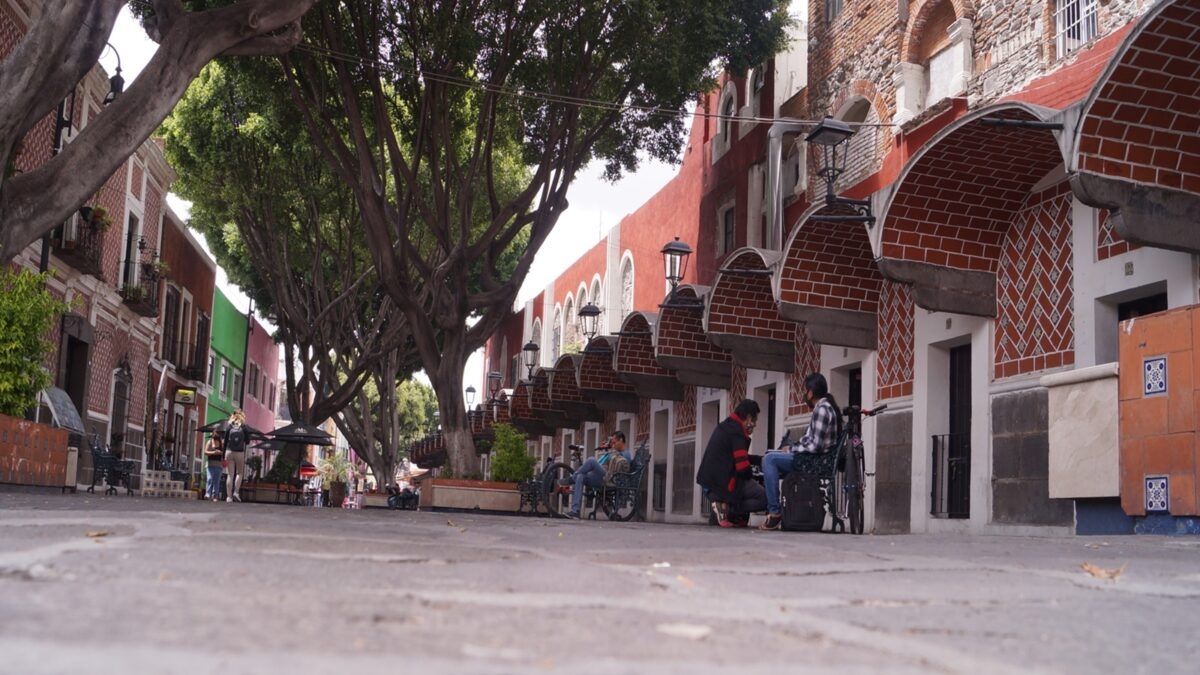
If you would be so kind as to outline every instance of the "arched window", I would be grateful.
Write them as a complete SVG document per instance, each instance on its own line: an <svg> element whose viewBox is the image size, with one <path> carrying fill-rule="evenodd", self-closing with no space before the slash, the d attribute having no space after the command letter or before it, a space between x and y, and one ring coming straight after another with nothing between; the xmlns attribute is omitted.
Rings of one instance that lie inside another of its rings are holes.
<svg viewBox="0 0 1200 675"><path fill-rule="evenodd" d="M599 279L594 279L592 284L589 299L601 309L601 313L598 318L596 323L598 334L608 334L608 327L606 321L605 303L602 300L602 291Z"/></svg>
<svg viewBox="0 0 1200 675"><path fill-rule="evenodd" d="M542 325L540 319L535 319L532 328L531 340L540 347L541 345L541 333Z"/></svg>
<svg viewBox="0 0 1200 675"><path fill-rule="evenodd" d="M958 16L951 0L923 4L918 14L910 16L905 36L901 62L895 68L897 113L892 121L903 123L945 98L963 95L971 78L974 65L972 44L973 24L969 16Z"/></svg>
<svg viewBox="0 0 1200 675"><path fill-rule="evenodd" d="M577 314L573 298L568 296L563 308L563 318L564 352L569 352L566 346L575 346L578 342L578 329Z"/></svg>
<svg viewBox="0 0 1200 675"><path fill-rule="evenodd" d="M634 303L634 285L633 264L632 259L627 258L623 261L621 275L621 284L622 282L620 316L622 323L629 314L633 311Z"/></svg>
<svg viewBox="0 0 1200 675"><path fill-rule="evenodd" d="M553 362L556 364L562 352L563 329L562 322L562 311L560 307L555 307L554 319L552 329L552 344L551 346L553 358Z"/></svg>

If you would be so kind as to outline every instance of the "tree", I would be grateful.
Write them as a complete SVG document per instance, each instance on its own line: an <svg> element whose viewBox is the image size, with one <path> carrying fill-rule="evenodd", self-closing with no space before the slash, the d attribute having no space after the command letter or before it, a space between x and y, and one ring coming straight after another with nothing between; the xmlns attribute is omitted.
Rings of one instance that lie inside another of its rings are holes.
<svg viewBox="0 0 1200 675"><path fill-rule="evenodd" d="M493 480L505 482L517 482L530 479L537 459L526 450L526 437L510 425L501 423L493 426L494 438L491 451L492 455L491 471Z"/></svg>
<svg viewBox="0 0 1200 675"><path fill-rule="evenodd" d="M50 383L50 376L42 366L44 358L54 347L47 338L57 318L69 309L68 305L52 296L45 288L46 274L36 274L27 270L15 271L6 268L0 271L0 414L19 417L36 403L38 393Z"/></svg>
<svg viewBox="0 0 1200 675"><path fill-rule="evenodd" d="M181 0L143 0L135 7L145 18L149 35L161 46L133 84L48 162L11 176L0 177L0 262L10 262L21 250L65 220L98 189L159 125L206 63L221 55L267 55L284 53L296 44L301 34L299 20L317 0L230 0L202 4L189 2L190 12ZM0 159L0 166L11 166L34 128L64 100L97 62L126 0L93 0L89 2L59 2L37 14L30 28L0 65Z"/></svg>
<svg viewBox="0 0 1200 675"><path fill-rule="evenodd" d="M360 229L354 197L331 171L296 120L286 90L270 87L282 76L277 65L256 61L237 64L210 64L194 82L162 128L167 156L180 174L176 189L193 202L190 224L205 234L220 265L275 323L283 346L289 408L296 419L316 425L332 416L350 443L380 477L392 475L400 451L392 412L377 407L379 396L365 393L394 390L396 381L407 378L416 367L404 317L381 291Z"/></svg>
<svg viewBox="0 0 1200 675"><path fill-rule="evenodd" d="M507 316L534 257L567 204L567 190L580 168L592 160L603 161L611 178L636 167L639 152L674 161L682 140L685 105L713 85L717 62L736 73L767 58L783 45L787 20L785 0L500 1L484 0L464 4L381 0L349 0L320 5L306 26L303 48L283 57L297 109L332 167L354 194L382 286L408 319L415 347L437 393L452 471L465 474L475 457L462 398L462 372L467 356L484 344ZM497 159L516 150L528 176L509 197L504 181L514 170ZM509 270L503 258L520 236L527 236Z"/></svg>

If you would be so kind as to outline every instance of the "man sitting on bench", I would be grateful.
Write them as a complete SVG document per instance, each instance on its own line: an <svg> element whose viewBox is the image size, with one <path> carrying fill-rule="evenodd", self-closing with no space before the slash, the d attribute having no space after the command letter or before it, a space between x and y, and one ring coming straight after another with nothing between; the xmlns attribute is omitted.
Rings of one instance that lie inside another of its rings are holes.
<svg viewBox="0 0 1200 675"><path fill-rule="evenodd" d="M804 380L803 402L813 410L809 425L799 442L789 447L782 447L767 453L762 460L762 469L767 498L768 515L760 530L778 530L782 521L780 503L780 479L792 471L795 460L793 454L799 452L819 454L829 452L836 442L840 427L840 415L835 399L829 393L826 378L819 373L811 373Z"/></svg>
<svg viewBox="0 0 1200 675"><path fill-rule="evenodd" d="M606 446L607 452L599 458L588 458L578 470L572 476L574 485L571 494L571 507L567 514L568 518L579 519L582 506L583 493L585 484L597 489L603 487L608 471L607 465L619 455L624 458L632 471L634 456L626 445L626 437L623 431L618 430L612 433Z"/></svg>

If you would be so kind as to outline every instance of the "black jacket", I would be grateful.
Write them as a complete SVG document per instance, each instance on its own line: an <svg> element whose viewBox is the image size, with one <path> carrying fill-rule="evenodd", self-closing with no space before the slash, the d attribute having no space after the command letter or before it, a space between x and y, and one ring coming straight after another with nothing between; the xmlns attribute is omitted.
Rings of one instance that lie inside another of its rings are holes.
<svg viewBox="0 0 1200 675"><path fill-rule="evenodd" d="M695 481L710 492L710 500L726 502L730 501L739 479L748 479L752 476L748 449L750 440L746 434L741 420L735 416L731 416L718 425L710 437L700 463Z"/></svg>

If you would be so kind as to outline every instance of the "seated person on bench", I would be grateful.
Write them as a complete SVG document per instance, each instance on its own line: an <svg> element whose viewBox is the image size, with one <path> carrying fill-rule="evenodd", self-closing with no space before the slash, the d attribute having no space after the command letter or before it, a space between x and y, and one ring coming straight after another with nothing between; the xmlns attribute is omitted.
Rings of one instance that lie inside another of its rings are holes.
<svg viewBox="0 0 1200 675"><path fill-rule="evenodd" d="M585 483L596 489L603 487L607 472L607 464L619 455L627 461L631 471L634 458L632 452L626 447L626 437L623 431L618 430L612 433L606 446L607 452L599 458L588 458L579 469L575 471L572 477L574 485L571 495L571 507L567 514L568 518L579 519Z"/></svg>
<svg viewBox="0 0 1200 675"><path fill-rule="evenodd" d="M819 454L829 452L833 447L840 432L841 420L836 401L829 393L826 378L819 373L811 373L804 380L803 402L813 410L809 425L799 442L789 447L782 447L767 453L762 459L762 469L767 498L768 517L759 529L768 530L779 529L781 521L780 494L779 480L792 471L794 463L793 453L801 452Z"/></svg>
<svg viewBox="0 0 1200 675"><path fill-rule="evenodd" d="M761 511L766 503L763 487L752 477L752 463L759 458L749 454L750 439L755 427L760 408L756 402L746 398L738 404L733 413L715 428L707 444L695 479L711 500L713 519L723 528L747 526L750 513Z"/></svg>

